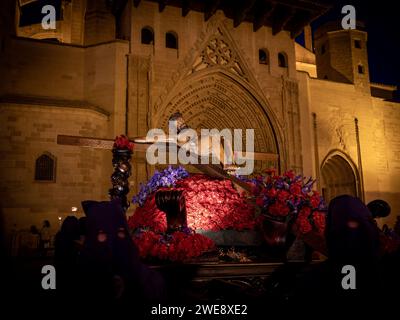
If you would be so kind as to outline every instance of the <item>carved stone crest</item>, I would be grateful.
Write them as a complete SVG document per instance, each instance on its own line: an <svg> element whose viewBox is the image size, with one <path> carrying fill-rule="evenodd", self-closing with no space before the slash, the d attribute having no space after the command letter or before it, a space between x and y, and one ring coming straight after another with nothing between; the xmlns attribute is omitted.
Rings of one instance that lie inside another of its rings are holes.
<svg viewBox="0 0 400 320"><path fill-rule="evenodd" d="M216 34L212 37L210 39L205 47L199 56L194 62L191 69L188 73L188 75L194 72L204 69L208 67L217 66L221 66L226 68L232 72L248 80L242 67L238 57L233 50L229 45L227 41L224 37L222 32L219 27Z"/></svg>

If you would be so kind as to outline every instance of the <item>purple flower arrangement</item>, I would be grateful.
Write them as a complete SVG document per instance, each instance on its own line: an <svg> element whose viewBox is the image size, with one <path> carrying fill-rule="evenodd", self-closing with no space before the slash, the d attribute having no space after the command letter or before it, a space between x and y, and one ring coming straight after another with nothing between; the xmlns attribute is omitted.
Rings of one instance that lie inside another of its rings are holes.
<svg viewBox="0 0 400 320"><path fill-rule="evenodd" d="M292 171L288 171L278 176L275 169L267 169L265 175L259 175L252 178L238 177L242 180L252 185L254 194L256 198L256 204L270 214L277 216L288 217L297 216L304 207L309 207L314 211L326 211L326 205L323 199L317 191L313 190L313 186L316 181L311 178L306 178L301 175L297 175Z"/></svg>
<svg viewBox="0 0 400 320"><path fill-rule="evenodd" d="M158 189L162 187L174 187L177 182L178 181L185 178L189 176L189 173L181 166L175 168L171 166L167 166L169 167L160 172L156 170L154 174L149 181L145 184L141 183L140 186L140 190L138 194L133 197L132 202L136 203L140 206L143 206L148 196L154 192Z"/></svg>

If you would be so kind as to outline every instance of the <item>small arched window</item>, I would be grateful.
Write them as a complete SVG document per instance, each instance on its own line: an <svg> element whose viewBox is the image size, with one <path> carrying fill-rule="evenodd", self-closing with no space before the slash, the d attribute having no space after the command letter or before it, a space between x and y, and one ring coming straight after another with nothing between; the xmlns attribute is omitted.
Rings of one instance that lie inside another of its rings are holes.
<svg viewBox="0 0 400 320"><path fill-rule="evenodd" d="M268 65L269 63L269 55L267 50L263 49L259 49L259 64L263 64Z"/></svg>
<svg viewBox="0 0 400 320"><path fill-rule="evenodd" d="M150 27L143 27L141 31L141 43L144 44L154 44L154 33L152 28Z"/></svg>
<svg viewBox="0 0 400 320"><path fill-rule="evenodd" d="M43 154L39 156L36 160L35 165L35 181L55 181L55 170L56 164L55 157L48 153L43 153Z"/></svg>
<svg viewBox="0 0 400 320"><path fill-rule="evenodd" d="M359 64L358 67L358 73L360 74L364 74L364 69L363 65Z"/></svg>
<svg viewBox="0 0 400 320"><path fill-rule="evenodd" d="M285 53L281 52L278 55L278 63L279 67L286 68L288 67L287 57Z"/></svg>
<svg viewBox="0 0 400 320"><path fill-rule="evenodd" d="M169 32L167 32L165 38L165 42L166 48L178 49L178 37L176 33L171 31Z"/></svg>

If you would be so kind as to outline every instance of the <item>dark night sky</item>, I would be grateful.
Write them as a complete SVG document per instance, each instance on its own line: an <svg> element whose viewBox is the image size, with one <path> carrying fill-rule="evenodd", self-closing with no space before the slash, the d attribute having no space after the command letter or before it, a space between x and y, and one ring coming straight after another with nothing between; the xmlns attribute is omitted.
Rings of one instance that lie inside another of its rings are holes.
<svg viewBox="0 0 400 320"><path fill-rule="evenodd" d="M33 24L40 23L44 15L41 12L42 7L46 5L53 5L56 10L56 19L59 20L61 11L61 0L40 0L24 5L21 9L20 23L19 24L20 26L24 26Z"/></svg>
<svg viewBox="0 0 400 320"><path fill-rule="evenodd" d="M350 4L354 6L356 10L356 19L364 22L368 33L368 48L370 76L372 82L391 84L396 85L400 87L400 10L396 4L399 1L392 1L384 0L378 1L356 0L340 0L334 1L325 0L325 2L331 3L335 6L329 12L312 23L313 29L328 21L337 20L341 21L342 17L344 16L341 12L341 8L345 5Z"/></svg>

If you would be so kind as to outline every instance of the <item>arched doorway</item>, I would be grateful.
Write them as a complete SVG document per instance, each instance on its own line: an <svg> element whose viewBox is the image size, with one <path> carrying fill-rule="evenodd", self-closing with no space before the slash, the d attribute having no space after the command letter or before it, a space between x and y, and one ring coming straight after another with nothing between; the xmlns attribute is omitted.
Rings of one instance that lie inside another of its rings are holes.
<svg viewBox="0 0 400 320"><path fill-rule="evenodd" d="M353 162L348 157L337 152L335 152L327 157L323 163L321 171L322 183L321 182L322 190L322 194L327 203L337 196L345 194L358 197L360 196L358 172Z"/></svg>
<svg viewBox="0 0 400 320"><path fill-rule="evenodd" d="M157 112L153 126L167 130L169 115L180 110L190 127L198 129L202 128L211 129L215 128L221 130L225 128L232 129L254 129L254 148L256 152L273 153L282 156L282 140L276 129L277 125L269 116L250 87L238 77L226 72L221 68L214 68L214 71L202 70L186 78L175 89L168 103ZM279 168L280 163L269 161L255 161L255 171L273 166ZM245 146L245 140L242 145Z"/></svg>

